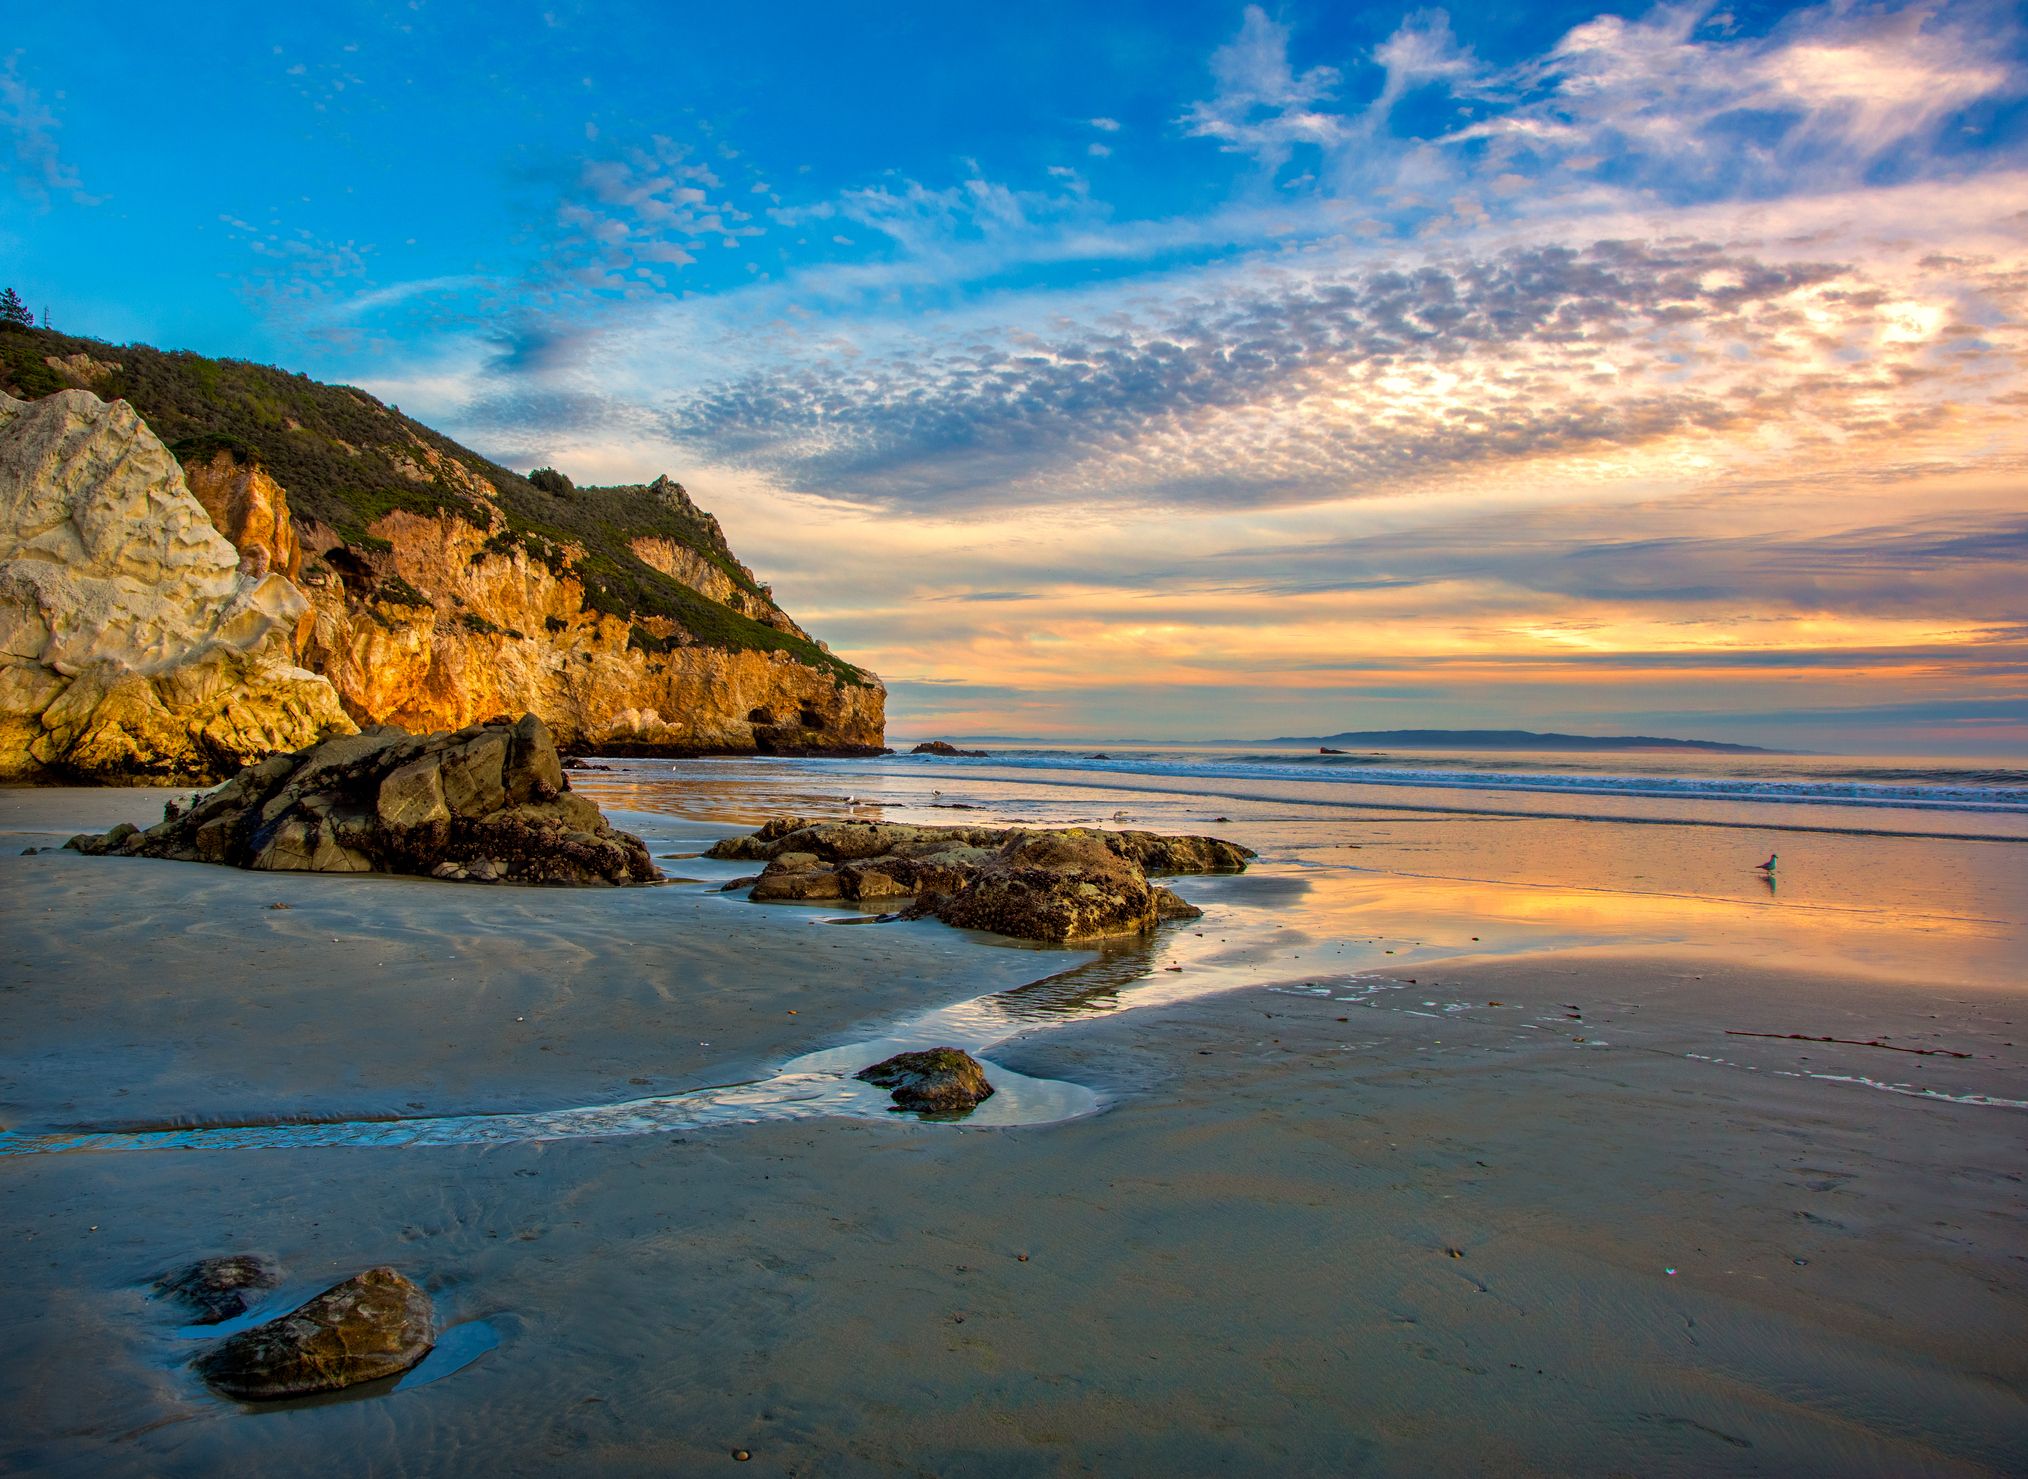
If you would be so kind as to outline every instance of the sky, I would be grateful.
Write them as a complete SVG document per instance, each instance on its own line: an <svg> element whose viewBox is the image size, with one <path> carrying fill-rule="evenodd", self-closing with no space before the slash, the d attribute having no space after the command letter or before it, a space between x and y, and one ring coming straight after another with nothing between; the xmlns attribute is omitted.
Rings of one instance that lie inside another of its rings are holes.
<svg viewBox="0 0 2028 1479"><path fill-rule="evenodd" d="M2028 35L2013 5L1292 4L454 5L48 5L9 17L0 48L0 274L58 329L267 362L358 385L512 467L557 466L581 483L681 479L792 615L889 684L890 735L1242 738L1405 727L1507 727L1701 737L1822 750L2022 754L2028 740Z"/></svg>

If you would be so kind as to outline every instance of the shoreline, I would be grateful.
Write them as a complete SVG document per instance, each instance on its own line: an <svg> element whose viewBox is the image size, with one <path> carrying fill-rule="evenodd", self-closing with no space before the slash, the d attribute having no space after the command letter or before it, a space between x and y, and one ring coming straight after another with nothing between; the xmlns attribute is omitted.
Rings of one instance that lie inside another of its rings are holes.
<svg viewBox="0 0 2028 1479"><path fill-rule="evenodd" d="M760 1472L1417 1471L2003 1473L2028 1446L2028 1259L2020 1109L1871 1090L1848 1077L2028 1100L2028 998L1982 967L1917 987L1902 962L1941 961L1976 927L1945 917L1906 949L1863 921L1783 920L1793 935L1746 934L1742 899L1681 900L1637 938L1572 893L1327 869L1285 838L1253 873L1178 879L1206 919L1096 950L993 944L931 922L843 927L849 912L720 896L709 859L660 860L703 882L631 890L529 889L273 873L146 860L0 856L10 939L22 946L0 993L6 1124L239 1110L539 1113L768 1076L982 996L1004 1012L988 1065L1095 1093L1103 1111L1041 1125L933 1124L882 1111L396 1149L366 1144L0 1157L21 1276L0 1294L0 1402L20 1418L0 1467L111 1475L355 1460L416 1473L693 1470L747 1448ZM146 1298L147 1279L181 1260L248 1247L273 1254L295 1290L385 1261L423 1280L448 1326L483 1324L499 1343L444 1379L383 1396L246 1411L209 1395L184 1366L201 1346ZM0 834L12 842L135 810L128 791L0 794ZM666 855L739 828L611 805L608 816ZM1974 1055L1918 1059L1857 1045L1727 1035L1734 1029L1878 1038ZM1411 826L1379 863L1403 867L1427 834ZM1833 939L1832 970L1796 967Z"/></svg>

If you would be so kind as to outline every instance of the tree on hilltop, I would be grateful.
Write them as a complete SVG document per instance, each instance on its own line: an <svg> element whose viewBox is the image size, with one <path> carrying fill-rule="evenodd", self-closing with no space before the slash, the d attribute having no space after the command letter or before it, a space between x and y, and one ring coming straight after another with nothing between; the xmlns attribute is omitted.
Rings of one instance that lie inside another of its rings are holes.
<svg viewBox="0 0 2028 1479"><path fill-rule="evenodd" d="M0 295L0 326L32 328L34 324L33 315L10 285Z"/></svg>

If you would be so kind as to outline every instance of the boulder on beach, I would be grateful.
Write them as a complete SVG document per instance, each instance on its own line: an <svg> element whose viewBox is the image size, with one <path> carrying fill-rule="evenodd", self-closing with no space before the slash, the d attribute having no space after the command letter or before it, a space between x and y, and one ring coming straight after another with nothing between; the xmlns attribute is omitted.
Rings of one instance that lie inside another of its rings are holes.
<svg viewBox="0 0 2028 1479"><path fill-rule="evenodd" d="M207 1382L225 1395L251 1401L274 1400L332 1391L405 1372L419 1362L435 1345L432 1301L422 1289L391 1267L376 1267L340 1283L286 1315L234 1335L193 1363Z"/></svg>
<svg viewBox="0 0 2028 1479"><path fill-rule="evenodd" d="M502 718L454 732L417 736L392 727L374 728L249 766L224 785L144 832L125 822L101 836L78 836L66 845L91 855L149 856L279 871L408 873L456 881L568 884L618 884L654 882L659 876L641 839L611 828L595 805L570 791L547 726L532 714L515 721Z"/></svg>
<svg viewBox="0 0 2028 1479"><path fill-rule="evenodd" d="M203 1325L220 1323L243 1314L260 1295L277 1286L280 1274L273 1262L263 1256L242 1254L206 1258L178 1271L160 1276L153 1284L158 1296L176 1299L193 1310L192 1324Z"/></svg>
<svg viewBox="0 0 2028 1479"><path fill-rule="evenodd" d="M978 758L987 756L988 752L981 750L970 750L959 748L944 740L933 740L918 744L908 753L945 756Z"/></svg>
<svg viewBox="0 0 2028 1479"><path fill-rule="evenodd" d="M759 832L714 844L709 856L767 862L749 897L756 902L917 900L909 914L1022 938L1060 941L1148 931L1164 920L1196 917L1201 912L1146 877L1150 874L1243 871L1253 852L1218 838L1079 828L1044 830L982 827L940 827L866 821L816 822L795 818L770 821Z"/></svg>
<svg viewBox="0 0 2028 1479"><path fill-rule="evenodd" d="M979 1063L970 1054L950 1046L926 1050L901 1053L857 1073L856 1078L890 1090L897 1108L927 1113L967 1112L995 1092Z"/></svg>
<svg viewBox="0 0 2028 1479"><path fill-rule="evenodd" d="M298 637L310 615L309 599L281 570L245 565L192 492L177 461L129 404L72 389L26 403L0 393L0 782L214 781L254 758L354 729L329 681L298 665Z"/></svg>

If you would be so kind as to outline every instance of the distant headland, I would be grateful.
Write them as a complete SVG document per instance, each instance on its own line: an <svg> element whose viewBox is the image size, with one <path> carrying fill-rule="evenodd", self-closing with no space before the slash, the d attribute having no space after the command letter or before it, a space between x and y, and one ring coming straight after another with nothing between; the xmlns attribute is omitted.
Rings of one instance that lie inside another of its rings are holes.
<svg viewBox="0 0 2028 1479"><path fill-rule="evenodd" d="M1375 731L1349 731L1320 736L1284 737L1256 743L1392 749L1447 749L1535 751L1625 751L1648 750L1740 754L1778 754L1786 752L1744 744L1647 736L1593 736L1513 730L1402 729Z"/></svg>

